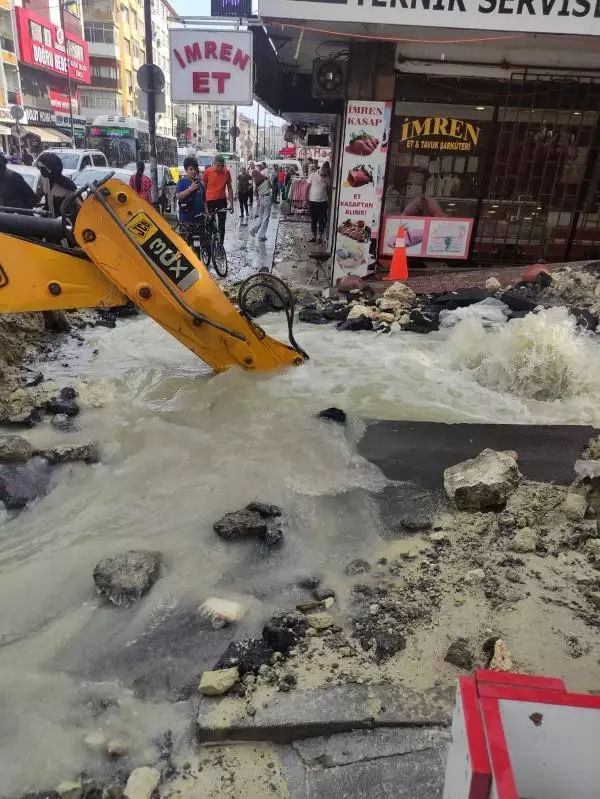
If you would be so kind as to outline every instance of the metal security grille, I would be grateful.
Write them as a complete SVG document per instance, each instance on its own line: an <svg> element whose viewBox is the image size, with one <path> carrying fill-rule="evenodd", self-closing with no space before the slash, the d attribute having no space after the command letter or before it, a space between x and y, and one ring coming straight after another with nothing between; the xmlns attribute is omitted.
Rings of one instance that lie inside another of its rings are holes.
<svg viewBox="0 0 600 799"><path fill-rule="evenodd" d="M482 190L475 241L471 256L478 262L509 263L528 263L542 258L552 261L597 257L600 253L599 181L600 177L600 78L588 76L533 74L513 73L507 83L505 101L496 110L494 143L488 152L488 165Z"/></svg>

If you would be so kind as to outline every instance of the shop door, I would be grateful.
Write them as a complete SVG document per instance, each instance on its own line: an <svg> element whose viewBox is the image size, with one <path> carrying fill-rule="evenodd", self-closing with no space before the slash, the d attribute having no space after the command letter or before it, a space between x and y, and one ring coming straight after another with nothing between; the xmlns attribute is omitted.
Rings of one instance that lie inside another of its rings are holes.
<svg viewBox="0 0 600 799"><path fill-rule="evenodd" d="M598 211L600 168L598 153L600 146L600 79L587 76L515 74L508 81L505 103L497 109L497 130L484 184L472 258L479 263L530 263L542 258L552 262L600 257L600 219Z"/></svg>

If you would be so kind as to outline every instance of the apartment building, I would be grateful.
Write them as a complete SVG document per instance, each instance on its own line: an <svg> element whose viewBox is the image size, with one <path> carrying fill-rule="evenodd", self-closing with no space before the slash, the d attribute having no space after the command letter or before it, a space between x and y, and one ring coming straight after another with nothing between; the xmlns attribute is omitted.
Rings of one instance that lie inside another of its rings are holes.
<svg viewBox="0 0 600 799"><path fill-rule="evenodd" d="M70 117L72 112L75 144L83 143L85 133L84 120L79 115L79 88L88 85L91 79L88 48L83 36L81 7L78 0L58 3L53 0L21 0L11 9L5 0L1 12L3 88L7 104L20 104L25 112L18 131L24 142L35 151L46 145L71 144L71 130ZM10 47L14 48L15 38L19 45L12 53Z"/></svg>
<svg viewBox="0 0 600 799"><path fill-rule="evenodd" d="M92 84L81 93L81 109L89 123L97 116L111 114L128 117L144 117L139 107L136 75L139 67L146 62L144 12L143 5L136 0L83 0L84 34L90 50ZM164 135L173 135L173 130L168 57L168 17L175 12L165 0L152 0L153 61L165 72L165 112L157 116L157 133Z"/></svg>

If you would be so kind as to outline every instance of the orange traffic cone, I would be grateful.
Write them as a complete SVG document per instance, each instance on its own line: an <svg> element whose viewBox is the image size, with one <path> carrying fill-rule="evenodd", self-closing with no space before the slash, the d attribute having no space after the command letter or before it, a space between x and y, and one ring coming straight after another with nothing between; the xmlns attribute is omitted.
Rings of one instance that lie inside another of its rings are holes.
<svg viewBox="0 0 600 799"><path fill-rule="evenodd" d="M394 252L390 270L385 280L394 281L405 281L408 277L408 268L406 250L405 230L401 224L398 229Z"/></svg>

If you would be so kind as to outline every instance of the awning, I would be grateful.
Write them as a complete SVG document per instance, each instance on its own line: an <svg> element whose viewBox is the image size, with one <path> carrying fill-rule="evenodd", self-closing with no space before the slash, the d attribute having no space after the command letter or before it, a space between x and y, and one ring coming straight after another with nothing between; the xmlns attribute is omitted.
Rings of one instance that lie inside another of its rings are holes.
<svg viewBox="0 0 600 799"><path fill-rule="evenodd" d="M64 144L62 143L71 144L71 139L69 135L64 134L55 128L45 128L29 125L20 125L21 132L21 136L31 134L40 138L42 142L53 144Z"/></svg>
<svg viewBox="0 0 600 799"><path fill-rule="evenodd" d="M0 135L7 136L11 136L11 130L9 127L0 124Z"/></svg>

